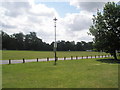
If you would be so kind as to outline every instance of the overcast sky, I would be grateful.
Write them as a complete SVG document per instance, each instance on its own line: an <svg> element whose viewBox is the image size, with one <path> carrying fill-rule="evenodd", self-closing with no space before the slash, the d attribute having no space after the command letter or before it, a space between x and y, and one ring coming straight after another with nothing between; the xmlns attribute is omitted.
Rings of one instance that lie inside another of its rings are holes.
<svg viewBox="0 0 120 90"><path fill-rule="evenodd" d="M8 0L5 2L0 2L0 25L1 25L0 28L1 29L9 34L17 33L22 32L22 33L27 34L30 32L36 32L38 37L42 39L45 42L50 43L54 41L54 22L53 20L55 16L58 20L57 21L57 40L74 41L87 41L85 42L92 41L92 40L93 37L88 35L87 32L89 32L89 28L91 24L92 26L92 21L93 15L95 15L98 8L101 12L105 2L81 2L78 0L72 0L60 2L54 2L54 0L50 2L45 2L38 0L29 0L25 2L17 2L14 0L13 0L10 2L8 2ZM115 1L118 2L118 0Z"/></svg>

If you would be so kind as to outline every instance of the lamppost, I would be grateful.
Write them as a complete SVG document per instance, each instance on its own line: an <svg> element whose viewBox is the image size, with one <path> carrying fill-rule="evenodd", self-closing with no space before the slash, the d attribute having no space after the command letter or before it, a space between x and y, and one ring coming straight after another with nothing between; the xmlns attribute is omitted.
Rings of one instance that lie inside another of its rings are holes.
<svg viewBox="0 0 120 90"><path fill-rule="evenodd" d="M57 48L56 37L56 21L57 21L56 17L52 20L54 20L55 26L54 25L55 29L55 39L54 48L54 52L55 60L55 64L56 66L57 57L56 52Z"/></svg>

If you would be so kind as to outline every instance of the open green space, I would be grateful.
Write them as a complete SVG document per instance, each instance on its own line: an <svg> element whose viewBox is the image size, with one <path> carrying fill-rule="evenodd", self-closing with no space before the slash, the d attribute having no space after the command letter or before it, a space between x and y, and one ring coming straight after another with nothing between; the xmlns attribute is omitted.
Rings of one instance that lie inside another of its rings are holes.
<svg viewBox="0 0 120 90"><path fill-rule="evenodd" d="M3 50L2 53L2 59L4 60L13 59L11 60L18 59L23 59L21 58L30 59L43 58L50 57L50 58L54 57L54 52L52 51L23 51L9 50ZM90 56L93 55L91 56L98 55L105 55L108 53L98 52L94 52L80 51L57 51L57 57L64 57L79 56Z"/></svg>
<svg viewBox="0 0 120 90"><path fill-rule="evenodd" d="M58 65L53 65L54 63L53 61L45 62L36 62L20 64L2 65L2 87L5 88L118 88L118 63L111 60L107 59L107 63L105 59L86 59L82 60L58 61L57 64Z"/></svg>

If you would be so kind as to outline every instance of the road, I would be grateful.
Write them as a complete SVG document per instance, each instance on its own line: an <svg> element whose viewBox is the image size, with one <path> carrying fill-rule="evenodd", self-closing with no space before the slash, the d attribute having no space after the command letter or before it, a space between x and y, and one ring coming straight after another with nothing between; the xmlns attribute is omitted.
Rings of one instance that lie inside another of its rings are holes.
<svg viewBox="0 0 120 90"><path fill-rule="evenodd" d="M91 56L88 56L88 57L77 57L77 58L76 57L72 57L72 58L70 57L70 58L58 58L58 60L76 60L76 59L87 59L88 58L89 59L89 58L104 58L104 57L108 57L108 56L97 56L95 57L95 56L92 56L92 57ZM23 63L23 60L11 60L11 64L15 64L15 63ZM9 60L0 60L0 64L9 64ZM26 64L27 62L37 62L37 59L27 59L25 61ZM41 62L41 61L48 61L48 59L47 58L43 58L43 59L38 59L38 62ZM53 61L56 60L54 58L49 58L49 61ZM110 56L109 56L110 57Z"/></svg>

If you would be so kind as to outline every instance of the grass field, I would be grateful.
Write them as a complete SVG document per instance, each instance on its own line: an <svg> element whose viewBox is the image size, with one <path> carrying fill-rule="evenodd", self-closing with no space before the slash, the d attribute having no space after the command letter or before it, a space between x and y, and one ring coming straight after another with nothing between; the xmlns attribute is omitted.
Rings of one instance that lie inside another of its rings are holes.
<svg viewBox="0 0 120 90"><path fill-rule="evenodd" d="M54 57L54 52L52 51L11 51L3 50L2 53L2 58L3 60L14 59L12 60L17 59L22 59L23 58L28 59L43 58L50 57L50 58ZM67 51L61 52L63 51L58 51L57 53L57 57L64 57L79 56L89 56L94 55L92 56L97 55L104 55L108 53L97 52L93 52L79 51Z"/></svg>
<svg viewBox="0 0 120 90"><path fill-rule="evenodd" d="M86 59L82 60L58 61L56 66L55 66L53 61L47 62L36 62L21 64L2 65L2 71L3 69L2 78L2 87L5 88L118 88L118 63L103 62L104 60L89 59Z"/></svg>

